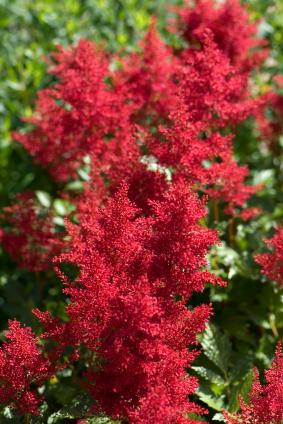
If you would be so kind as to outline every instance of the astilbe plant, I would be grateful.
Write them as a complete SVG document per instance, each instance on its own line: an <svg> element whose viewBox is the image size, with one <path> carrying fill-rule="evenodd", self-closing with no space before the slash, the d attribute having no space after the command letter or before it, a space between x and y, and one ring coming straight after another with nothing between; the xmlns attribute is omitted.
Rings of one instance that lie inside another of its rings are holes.
<svg viewBox="0 0 283 424"><path fill-rule="evenodd" d="M193 308L189 306L193 294L204 290L206 283L223 285L222 281L208 270L206 256L210 247L218 242L217 233L204 225L206 198L198 198L199 192L225 204L227 213L238 216L250 197L258 188L245 185L248 169L234 160L231 128L256 113L265 103L266 99L251 97L248 82L251 70L264 54L250 53L263 44L255 39L255 26L249 23L246 13L237 1L228 1L214 10L212 1L199 1L194 9L180 10L183 25L191 23L183 32L189 44L177 52L161 41L153 23L141 44L139 51L114 61L119 68L114 70L110 58L90 42L81 39L77 46L66 49L60 48L52 56L50 71L57 80L53 85L40 91L35 113L29 120L31 130L14 135L40 165L46 168L58 185L75 179L86 157L91 160L89 178L82 196L71 200L76 204L75 222L67 222L68 250L60 254L66 246L64 238L54 233L52 214L38 215L33 199L24 194L19 200L26 200L24 209L17 202L3 212L8 226L2 234L3 245L19 264L34 272L49 268L52 255L68 299L65 309L67 320L63 322L48 312L34 311L44 328L45 347L53 346L53 351L45 357L40 351L31 330L12 322L1 352L3 357L0 383L1 403L13 405L20 413L37 413L39 401L31 388L48 379L58 363L75 365L78 359L84 363L84 373L75 381L94 399L90 413L102 413L132 424L170 424L195 422L192 415L205 413L204 409L188 399L198 387L197 379L186 372L199 353L196 337L205 327L212 313L212 305L203 304ZM78 276L72 279L61 271L66 262L78 268ZM14 365L19 367L14 387L13 376L4 373ZM256 213L257 208L242 211L249 217Z"/></svg>
<svg viewBox="0 0 283 424"><path fill-rule="evenodd" d="M41 401L36 389L45 381L53 375L55 371L48 358L43 355L39 347L37 339L30 328L22 326L17 320L9 322L9 329L4 332L6 339L3 343L0 349L0 403L14 407L22 414L30 413L36 415L39 413L38 408Z"/></svg>
<svg viewBox="0 0 283 424"><path fill-rule="evenodd" d="M281 147L279 141L280 136L282 136L283 132L282 120L283 114L283 96L277 93L276 90L272 94L269 100L268 107L269 105L269 117L266 109L260 110L257 114L257 121L260 132L261 135L266 144L275 156L280 156ZM277 78L278 84L281 89L283 85L282 76ZM276 78L273 79L276 80Z"/></svg>
<svg viewBox="0 0 283 424"><path fill-rule="evenodd" d="M255 98L251 97L249 79L252 71L266 58L268 51L263 40L257 37L257 23L251 23L249 15L239 0L228 0L219 4L211 0L197 0L193 5L189 2L177 10L179 17L174 24L188 42L188 47L182 51L182 60L185 64L184 70L188 77L180 80L187 85L187 100L190 112L193 118L199 121L201 117L207 124L206 132L223 127L230 128L250 116L261 116L263 108L274 96L270 93ZM226 213L236 216L245 217L245 211L239 212L239 208L246 206L246 202L260 187L245 186L245 180L249 173L246 166L239 166L233 158L233 149L231 144L226 143L226 151L215 152L214 163L207 168L208 186L207 193L213 198L227 201ZM247 214L255 215L257 209L247 210Z"/></svg>
<svg viewBox="0 0 283 424"><path fill-rule="evenodd" d="M212 129L235 125L245 119L249 116L254 115L256 110L265 102L265 98L260 96L255 98L252 97L246 84L246 77L240 74L237 69L219 47L215 40L214 32L207 28L199 33L199 47L195 48L190 46L183 50L181 58L182 68L183 71L180 80L184 95L193 121L203 121L206 125Z"/></svg>
<svg viewBox="0 0 283 424"><path fill-rule="evenodd" d="M47 168L55 180L62 181L67 181L72 177L76 176L76 171L82 163L84 156L89 155L93 149L97 149L97 143L101 143L106 136L114 138L116 134L126 138L128 130L127 126L129 111L120 94L113 91L105 81L107 76L108 62L105 54L92 43L82 39L76 48L64 49L60 47L52 56L53 61L50 67L49 72L58 78L59 82L49 88L41 90L38 97L37 107L35 115L27 120L35 128L26 134L22 133L15 134L15 138L22 143L39 164Z"/></svg>
<svg viewBox="0 0 283 424"><path fill-rule="evenodd" d="M35 198L34 192L26 192L18 195L12 205L4 208L1 218L3 221L3 228L0 235L0 243L20 267L35 272L45 271L52 268L52 260L54 256L59 254L64 247L64 231L56 231L54 221L54 217L52 211L39 205Z"/></svg>
<svg viewBox="0 0 283 424"><path fill-rule="evenodd" d="M168 114L172 108L174 100L175 84L174 77L179 59L173 55L173 50L162 41L157 31L155 19L153 20L149 29L145 36L140 43L140 51L129 54L121 59L117 58L121 69L113 73L113 83L118 91L122 91L124 95L132 105L133 109L133 118L135 122L144 125L148 125L148 123L157 123L168 118Z"/></svg>
<svg viewBox="0 0 283 424"><path fill-rule="evenodd" d="M271 280L277 282L281 287L283 284L283 228L278 228L274 235L271 239L266 241L266 243L272 250L271 252L265 253L260 254L256 256L256 262L261 265L262 269L261 272L265 275Z"/></svg>
<svg viewBox="0 0 283 424"><path fill-rule="evenodd" d="M180 165L181 156L186 147L186 160L206 176L206 181L199 181L199 174L193 183L218 187L221 173L226 163L233 181L233 195L225 199L225 193L231 190L231 181L228 189L218 190L218 196L228 203L240 193L240 197L227 210L235 214L235 206L246 206L245 202L258 188L246 188L244 181L248 172L246 168L240 168L234 160L232 142L216 132L225 127L230 127L252 115L266 102L264 98L251 98L246 83L246 78L241 75L215 43L213 31L206 29L199 35L200 48L189 46L177 55L159 39L153 23L138 52L125 57L119 70L110 72L108 68L109 63L104 54L89 42L82 41L75 47L68 50L61 50L53 55L56 65L49 70L60 80L51 87L40 91L36 114L29 120L35 128L25 134L16 134L15 138L23 144L39 163L48 168L56 180L67 180L76 176L76 172L86 155L91 156L92 164L92 183L100 188L97 192L105 195L104 181L116 188L122 178L128 180L131 187L136 183L140 187L135 190L130 188L130 192L145 193L149 185L147 180L156 178L151 172L151 177L140 162L143 156L159 160L158 152L149 141L151 132L161 122L166 131L172 132L173 138L182 137L184 147L174 140L173 149L169 140L167 158L162 157L161 165L172 165L171 154L175 155L175 167ZM205 170L204 161L215 162L220 160L222 164L219 171ZM163 140L164 134L162 128L155 142L162 149L167 148ZM181 125L183 130L187 127L186 136L174 132ZM156 185L162 186L162 178L157 178ZM145 190L142 186L143 182L148 186ZM226 185L222 178L220 186ZM179 114L185 106L186 112ZM145 198L139 201L145 205ZM216 194L212 189L209 194Z"/></svg>
<svg viewBox="0 0 283 424"><path fill-rule="evenodd" d="M249 395L248 403L241 399L240 404L240 412L234 415L225 413L225 422L229 424L278 424L282 423L283 417L283 359L281 342L277 347L275 357L269 369L265 371L265 377L266 383L262 384L259 379L259 374L256 369L254 373L254 380Z"/></svg>
<svg viewBox="0 0 283 424"><path fill-rule="evenodd" d="M212 198L227 202L226 213L236 214L236 208L244 207L247 200L261 187L257 186L247 186L244 181L248 175L248 168L244 166L239 166L233 157L232 135L223 136L220 131L221 128L238 123L256 112L265 102L264 98L250 99L239 99L236 94L242 86L242 79L235 75L234 69L227 59L218 49L212 38L212 32L208 30L201 37L202 49L187 49L184 54L176 76L179 81L176 92L175 105L169 115L170 125L158 126L161 137L167 142L161 142L157 135L150 144L151 150L163 166L172 167L174 171L174 176L181 175L203 190Z"/></svg>
<svg viewBox="0 0 283 424"><path fill-rule="evenodd" d="M63 277L66 285L65 292L71 299L67 311L70 320L61 326L45 313L35 312L47 329L44 336L66 346L84 345L98 356L99 361L90 355L89 367L84 376L85 380L83 384L97 403L94 408L115 418L128 419L131 423L144 424L155 422L166 423L194 422L186 414L203 412L202 408L187 400L187 396L195 391L197 384L196 378L187 376L185 370L197 355L195 348L188 350L196 345L196 334L203 330L211 312L211 305L203 305L188 310L186 304L194 291L203 291L205 283L224 284L221 280L202 268L206 265L205 256L210 246L217 241L217 233L199 225L198 221L205 216L204 206L183 181L172 185L162 200L151 202L151 214L145 218L140 211L128 198L126 186L122 186L104 208L98 208L88 200L88 208L80 216L80 225L69 225L72 249L61 256L56 261L70 262L80 268L79 277L74 281L68 281Z"/></svg>
<svg viewBox="0 0 283 424"><path fill-rule="evenodd" d="M242 73L247 73L262 61L268 55L268 49L261 49L265 44L264 40L257 37L258 27L258 23L251 22L250 16L246 7L238 0L228 0L221 2L217 2L213 0L195 0L193 6L191 2L186 1L184 6L177 9L179 17L177 24L183 36L189 43L199 43L199 37L205 29L210 29L219 48L234 66Z"/></svg>

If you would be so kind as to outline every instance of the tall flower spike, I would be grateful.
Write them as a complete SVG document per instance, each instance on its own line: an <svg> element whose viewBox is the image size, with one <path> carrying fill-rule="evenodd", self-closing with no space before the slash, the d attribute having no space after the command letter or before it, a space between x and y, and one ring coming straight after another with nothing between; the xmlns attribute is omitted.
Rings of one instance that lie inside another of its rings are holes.
<svg viewBox="0 0 283 424"><path fill-rule="evenodd" d="M204 205L187 188L185 182L180 182L171 188L161 201L152 201L150 205L151 212L148 217L141 216L141 212L128 198L127 187L123 185L102 209L90 202L81 209L80 226L70 224L69 231L72 239L70 251L60 256L58 260L75 264L80 270L78 278L73 282L67 282L65 291L71 299L67 309L69 320L61 329L50 317L37 313L47 327L46 336L51 336L67 346L84 344L87 348L96 353L96 362L91 361L85 375L85 387L97 402L96 409L116 418L126 417L134 424L166 423L170 424L192 422L186 415L193 412L202 413L202 409L187 400L187 396L195 391L197 384L196 378L187 376L185 370L197 355L195 348L197 333L203 330L211 312L211 305L203 305L193 310L187 309L186 304L192 292L202 290L206 282L221 283L218 279L203 269L206 265L205 256L210 245L218 240L216 233L197 224L205 215ZM177 293L183 297L182 301L174 300Z"/></svg>
<svg viewBox="0 0 283 424"><path fill-rule="evenodd" d="M38 414L38 407L40 403L40 399L35 389L53 374L54 370L49 361L42 354L38 346L37 341L30 328L26 327L22 327L18 321L9 321L9 330L4 332L6 339L0 348L0 403L15 407L21 414L29 413L34 415Z"/></svg>
<svg viewBox="0 0 283 424"><path fill-rule="evenodd" d="M122 96L113 90L104 81L108 73L108 62L104 54L90 42L81 40L76 47L65 50L61 48L52 56L56 64L50 68L50 72L58 78L58 82L51 87L40 91L37 104L36 112L33 117L27 120L35 127L27 134L15 133L15 139L21 142L38 163L47 168L55 179L59 181L65 181L76 176L76 171L80 166L85 155L89 155L97 146L105 143L104 137L112 138L121 131L128 122L129 111Z"/></svg>
<svg viewBox="0 0 283 424"><path fill-rule="evenodd" d="M199 221L205 217L206 213L205 206L189 188L186 182L181 179L172 185L171 189L165 195L163 200L159 202L151 202L154 216L153 231L153 235L149 240L155 259L151 266L151 277L160 287L160 291L165 293L167 297L178 294L184 297L184 301L188 300L193 292L202 291L206 282L217 284L222 284L223 282L212 274L203 269L207 266L206 255L210 246L218 242L218 236L216 232L205 227L199 224Z"/></svg>
<svg viewBox="0 0 283 424"><path fill-rule="evenodd" d="M219 49L228 57L231 64L244 71L252 68L268 55L266 50L261 51L261 47L265 45L264 40L257 38L257 23L250 22L250 18L245 6L241 4L240 0L225 0L221 3L214 0L195 0L195 6L185 5L178 10L180 21L180 29L185 39L192 44L199 40L199 35L207 28L212 31L214 39L217 44Z"/></svg>
<svg viewBox="0 0 283 424"><path fill-rule="evenodd" d="M260 254L256 256L256 262L261 265L262 269L262 273L267 276L270 280L275 281L278 285L283 286L283 228L277 228L275 235L271 239L266 241L266 243L272 250L272 252Z"/></svg>
<svg viewBox="0 0 283 424"><path fill-rule="evenodd" d="M283 133L283 123L282 125L283 117L283 96L276 93L272 93L270 97L270 101L269 106L272 114L268 117L266 115L266 110L260 110L257 115L257 122L262 136L268 147L273 153L274 155L279 156L281 149L279 142L279 138ZM283 87L283 83L281 83L282 88Z"/></svg>
<svg viewBox="0 0 283 424"><path fill-rule="evenodd" d="M189 48L184 51L182 57L182 64L178 77L182 90L182 94L191 116L191 121L196 122L201 121L206 124L207 128L213 129L221 127L234 125L244 120L249 116L254 115L266 102L265 96L260 97L253 99L249 93L247 84L248 80L246 75L242 75L219 48L214 38L213 32L209 29L205 29L199 35L200 49Z"/></svg>
<svg viewBox="0 0 283 424"><path fill-rule="evenodd" d="M206 183L208 187L205 190L209 197L227 202L224 212L230 215L237 215L236 210L238 208L242 208L250 197L262 188L261 184L252 186L245 184L245 180L249 174L249 170L247 166L241 166L229 155L223 155L221 162L212 163L211 166L206 169ZM252 211L256 216L260 209L256 209ZM240 217L245 211L245 209L241 212ZM251 211L248 207L247 214ZM245 218L245 213L242 217Z"/></svg>
<svg viewBox="0 0 283 424"><path fill-rule="evenodd" d="M276 349L275 358L272 363L270 369L266 370L265 373L266 384L260 384L258 372L259 371L255 370L255 377L251 389L248 402L241 400L240 405L240 412L234 415L225 413L225 422L229 424L239 424L243 423L248 424L281 424L283 419L283 363L282 346L280 342Z"/></svg>
<svg viewBox="0 0 283 424"><path fill-rule="evenodd" d="M126 98L132 103L135 121L144 125L166 119L174 101L174 97L175 85L173 80L177 59L173 54L172 50L161 40L157 32L154 20L140 45L140 51L126 56L121 63L123 69L113 75L115 85L117 90L123 91Z"/></svg>
<svg viewBox="0 0 283 424"><path fill-rule="evenodd" d="M192 103L191 110L186 104L181 91L178 100L178 108L170 113L171 125L167 127L161 125L158 130L165 141L160 141L160 135L150 139L149 148L160 164L173 169L173 179L184 178L193 186L201 190L213 198L226 202L225 213L236 215L236 208L242 208L250 197L262 187L260 186L251 186L244 184L249 172L247 167L238 165L233 156L232 135L224 136L217 131L213 132L207 127L209 119L205 120L203 116L207 112L200 112L200 117L192 116L195 101L192 93L185 100Z"/></svg>

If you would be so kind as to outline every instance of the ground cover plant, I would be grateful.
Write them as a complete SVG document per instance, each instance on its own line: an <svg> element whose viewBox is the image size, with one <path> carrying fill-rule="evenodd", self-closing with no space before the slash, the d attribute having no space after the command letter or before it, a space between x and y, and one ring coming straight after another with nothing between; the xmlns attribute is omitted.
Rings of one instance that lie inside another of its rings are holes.
<svg viewBox="0 0 283 424"><path fill-rule="evenodd" d="M182 2L104 2L52 2L28 4L2 2L3 53L8 51L1 94L4 121L1 150L1 201L0 226L1 262L0 291L2 338L0 349L0 422L53 424L57 422L137 424L167 424L209 422L279 424L283 422L283 360L281 343L283 332L283 213L282 184L283 88L280 3L201 0ZM16 35L8 35L7 28L19 28L26 35L21 45ZM8 48L22 46L13 54Z"/></svg>

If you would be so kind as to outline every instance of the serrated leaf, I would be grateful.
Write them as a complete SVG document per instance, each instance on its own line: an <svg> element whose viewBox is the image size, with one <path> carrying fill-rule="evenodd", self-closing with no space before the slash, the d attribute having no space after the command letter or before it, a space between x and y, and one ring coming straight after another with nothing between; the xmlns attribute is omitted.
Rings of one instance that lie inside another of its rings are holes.
<svg viewBox="0 0 283 424"><path fill-rule="evenodd" d="M201 377L205 379L210 382L217 384L225 384L225 381L221 375L213 371L202 366L192 366L191 368Z"/></svg>
<svg viewBox="0 0 283 424"><path fill-rule="evenodd" d="M209 392L199 388L196 393L200 400L206 404L206 405L215 410L220 412L221 411L224 409L224 396L215 397L212 393Z"/></svg>
<svg viewBox="0 0 283 424"><path fill-rule="evenodd" d="M214 326L210 325L203 334L201 341L201 345L205 354L222 372L226 378L229 364L231 356L231 344L229 339L227 335L222 333Z"/></svg>

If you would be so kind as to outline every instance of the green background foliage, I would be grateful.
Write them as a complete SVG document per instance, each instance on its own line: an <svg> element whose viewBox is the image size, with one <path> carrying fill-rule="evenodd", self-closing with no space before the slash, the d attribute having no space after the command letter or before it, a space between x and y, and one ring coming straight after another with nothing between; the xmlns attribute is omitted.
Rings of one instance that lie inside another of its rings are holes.
<svg viewBox="0 0 283 424"><path fill-rule="evenodd" d="M251 382L251 369L255 364L261 370L270 364L276 342L283 337L283 292L263 277L253 259L256 254L266 250L263 240L272 236L274 227L283 221L283 210L282 149L275 158L260 143L259 136L253 121L249 120L238 129L234 143L237 159L243 164L247 163L251 170L251 181L264 184L264 189L254 198L252 204L263 207L264 213L247 224L240 222L226 222L220 218L216 222L213 213L209 215L208 224L218 229L223 244L213 249L209 259L213 270L229 282L227 288L207 288L203 294L195 296L194 302L213 302L215 312L212 324L200 338L204 352L194 364L193 373L199 376L201 384L196 397L210 409L210 419L218 423L222 421L221 409L237 410L239 392L245 397ZM36 190L39 203L44 207L52 207L60 224L70 205L59 197L60 187L56 186L44 171L34 164L22 147L12 140L11 132L24 127L20 117L31 115L38 90L53 81L47 73L44 58L54 50L57 44L68 45L83 37L104 44L109 51L130 51L136 49L138 41L148 26L153 15L158 16L158 25L163 37L173 45L178 42L167 30L166 23L173 14L169 6L180 4L178 0L0 0L0 206L9 205L17 192L30 189ZM63 316L63 300L60 295L61 285L52 273L40 275L17 269L6 253L0 250L0 308L1 330L5 328L8 319L14 317L27 324L36 325L30 312L34 306L47 309L59 316ZM254 20L261 19L260 32L268 41L270 49L270 58L254 79L258 91L264 92L271 83L273 74L283 73L283 4L281 0L247 0L247 5ZM74 370L69 369L58 379L51 380L43 389L52 406L43 405L44 419L47 423L68 422L82 415L87 403L86 398L82 403L79 389L69 385ZM2 412L1 422L18 422L6 407ZM96 423L111 423L107 418L93 419L89 422ZM231 238L231 224L234 232Z"/></svg>

